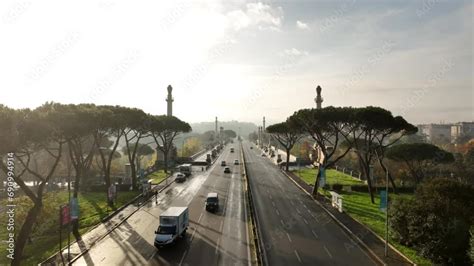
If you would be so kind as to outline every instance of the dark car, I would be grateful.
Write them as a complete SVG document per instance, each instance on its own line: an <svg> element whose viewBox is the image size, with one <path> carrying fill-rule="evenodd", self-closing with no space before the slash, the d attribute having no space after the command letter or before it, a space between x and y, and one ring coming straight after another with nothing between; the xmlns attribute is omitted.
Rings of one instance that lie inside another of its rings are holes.
<svg viewBox="0 0 474 266"><path fill-rule="evenodd" d="M234 160L234 165L239 165L239 160L235 159L237 160Z"/></svg>
<svg viewBox="0 0 474 266"><path fill-rule="evenodd" d="M226 161L222 161L221 164L221 166L226 166Z"/></svg>
<svg viewBox="0 0 474 266"><path fill-rule="evenodd" d="M231 173L230 167L225 167L224 172L225 173Z"/></svg>
<svg viewBox="0 0 474 266"><path fill-rule="evenodd" d="M183 174L182 173L178 173L176 176L175 180L177 183L181 183L185 181L186 180L186 176Z"/></svg>
<svg viewBox="0 0 474 266"><path fill-rule="evenodd" d="M211 192L213 193L208 193L205 203L206 211L210 211L214 212L218 211L219 205L218 195L219 194Z"/></svg>

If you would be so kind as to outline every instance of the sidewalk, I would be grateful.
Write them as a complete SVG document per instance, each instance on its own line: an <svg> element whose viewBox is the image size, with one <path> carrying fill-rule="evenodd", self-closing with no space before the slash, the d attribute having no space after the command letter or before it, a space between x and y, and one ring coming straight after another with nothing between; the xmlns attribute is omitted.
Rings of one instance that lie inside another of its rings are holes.
<svg viewBox="0 0 474 266"><path fill-rule="evenodd" d="M145 202L149 201L151 198L144 199L140 196L137 196L132 202L119 209L111 215L109 219L105 218L106 221L97 225L89 231L82 235L82 240L70 244L70 257L72 261L86 252L96 243L102 239L131 216L143 206ZM152 189L160 192L166 188L174 182L173 176L170 176L165 179L159 184L154 186ZM59 252L40 264L47 265L63 265ZM62 250L64 259L67 265L67 247ZM71 241L75 241L74 237L71 234Z"/></svg>

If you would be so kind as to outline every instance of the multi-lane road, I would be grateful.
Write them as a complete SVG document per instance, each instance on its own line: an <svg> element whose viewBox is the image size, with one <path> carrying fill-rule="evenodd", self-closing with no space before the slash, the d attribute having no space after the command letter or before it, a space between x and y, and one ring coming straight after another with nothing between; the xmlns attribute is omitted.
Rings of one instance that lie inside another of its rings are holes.
<svg viewBox="0 0 474 266"><path fill-rule="evenodd" d="M255 207L256 216L261 234L264 260L268 265L371 265L375 264L342 230L313 200L293 184L278 168L274 163L267 158L262 156L262 151L250 143L244 142L243 147L247 168L247 173Z"/></svg>
<svg viewBox="0 0 474 266"><path fill-rule="evenodd" d="M243 142L242 147L238 143L227 145L213 166L203 172L199 166L195 168L191 177L184 183L174 183L159 194L157 202L151 200L108 235L98 242L74 263L80 265L238 265L250 265L251 251L249 247L248 226L248 216L244 191L244 178L241 172L241 166L233 164L234 160L241 160L241 147L246 161L248 181L252 192L255 214L261 234L262 249L265 265L371 265L375 264L341 229L327 214L285 176L269 158L261 157L262 151L257 148L250 149L251 143ZM178 240L173 246L157 249L153 245L155 231L159 224L159 215L171 206L188 206L190 214L190 226L185 238ZM205 211L205 199L208 192L217 192L220 199L220 208L216 214ZM233 171L226 174L220 163L223 159ZM229 152L231 147L235 149L234 153Z"/></svg>
<svg viewBox="0 0 474 266"><path fill-rule="evenodd" d="M184 183L174 183L159 195L157 204L152 200L129 218L107 236L97 243L74 264L101 265L249 265L249 260L250 253L247 236L247 216L243 191L243 180L240 170L240 165L233 165L235 159L240 160L240 147L236 143L234 153L230 153L231 144L225 148L215 164L207 171L202 172L200 167L195 168L192 176ZM190 214L190 226L186 237L177 241L175 245L157 250L153 244L155 231L159 224L159 215L171 206L188 206ZM220 207L218 212L210 213L205 210L205 200L208 192L217 192L220 199ZM223 159L231 166L232 173L225 174L220 164Z"/></svg>

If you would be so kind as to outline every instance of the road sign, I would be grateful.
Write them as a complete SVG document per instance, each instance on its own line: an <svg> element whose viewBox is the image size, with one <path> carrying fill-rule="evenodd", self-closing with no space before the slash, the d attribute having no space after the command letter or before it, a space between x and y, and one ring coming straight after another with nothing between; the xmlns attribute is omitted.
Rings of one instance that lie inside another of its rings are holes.
<svg viewBox="0 0 474 266"><path fill-rule="evenodd" d="M74 220L79 218L79 208L78 199L73 197L72 199L71 197L70 205L71 219Z"/></svg>
<svg viewBox="0 0 474 266"><path fill-rule="evenodd" d="M60 213L61 215L60 219L62 227L70 223L71 219L70 212L70 206L68 205L64 205L60 207L61 209Z"/></svg>
<svg viewBox="0 0 474 266"><path fill-rule="evenodd" d="M385 212L387 208L387 191L385 190L381 191L380 192L380 207L379 207L381 211Z"/></svg>
<svg viewBox="0 0 474 266"><path fill-rule="evenodd" d="M319 187L321 188L325 186L326 182L326 175L325 168L321 167L320 170L320 176Z"/></svg>

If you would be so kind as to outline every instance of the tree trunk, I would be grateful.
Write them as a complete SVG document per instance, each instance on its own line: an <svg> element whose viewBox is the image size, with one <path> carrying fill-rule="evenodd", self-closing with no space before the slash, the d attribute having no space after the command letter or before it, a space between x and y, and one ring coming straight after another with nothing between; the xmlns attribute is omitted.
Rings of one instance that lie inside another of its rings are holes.
<svg viewBox="0 0 474 266"><path fill-rule="evenodd" d="M373 189L372 184L372 182L370 174L370 166L367 164L363 162L361 162L361 164L364 174L366 177L367 181L368 189L371 199L372 204L375 204L374 197Z"/></svg>
<svg viewBox="0 0 474 266"><path fill-rule="evenodd" d="M136 166L134 161L133 159L130 163L131 169L132 180L132 184L133 190L136 190L137 188L137 175Z"/></svg>
<svg viewBox="0 0 474 266"><path fill-rule="evenodd" d="M24 249L30 235L33 227L36 222L37 218L41 212L42 208L42 199L40 198L34 202L34 206L29 210L20 231L15 243L14 255L14 259L12 261L11 265L15 266L20 265L23 254Z"/></svg>
<svg viewBox="0 0 474 266"><path fill-rule="evenodd" d="M393 188L394 193L397 194L396 186L393 178L390 172L388 172L388 169L380 158L378 160L380 165L384 171L387 176L388 173L388 178L390 181Z"/></svg>
<svg viewBox="0 0 474 266"><path fill-rule="evenodd" d="M312 194L313 196L317 196L317 193L319 185L321 173L321 164L318 168L318 170L316 176L315 185L314 185Z"/></svg>
<svg viewBox="0 0 474 266"><path fill-rule="evenodd" d="M286 156L287 154L286 159L286 168L285 166L287 173L289 170L290 154L290 149L286 148Z"/></svg>
<svg viewBox="0 0 474 266"><path fill-rule="evenodd" d="M73 197L78 197L78 193L80 188L80 182L82 175L82 170L79 166L76 170L75 180L73 192Z"/></svg>
<svg viewBox="0 0 474 266"><path fill-rule="evenodd" d="M168 173L168 150L167 152L164 148L163 152L164 160L164 172L167 173Z"/></svg>

